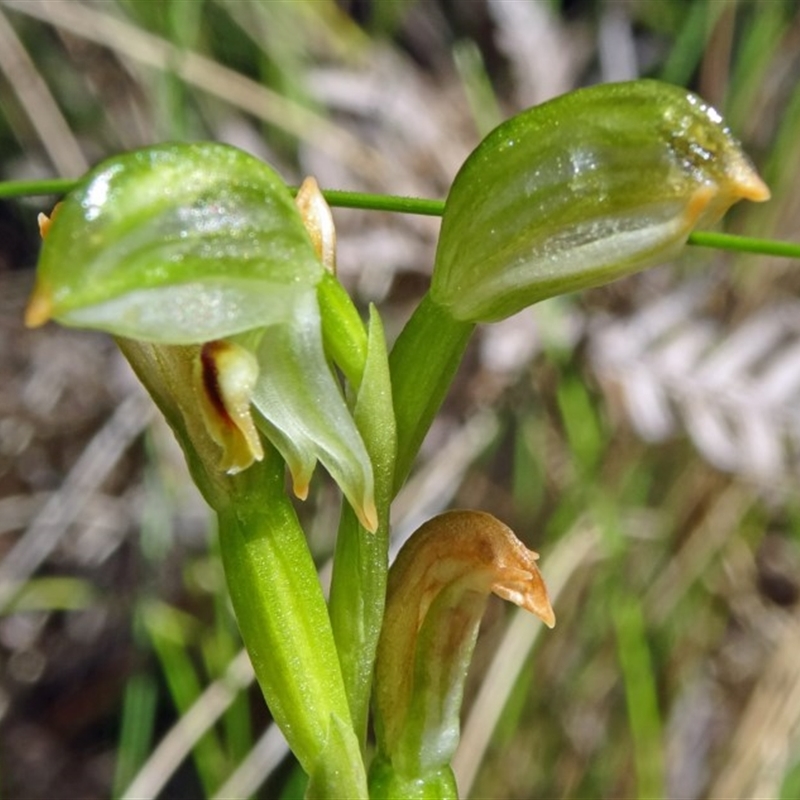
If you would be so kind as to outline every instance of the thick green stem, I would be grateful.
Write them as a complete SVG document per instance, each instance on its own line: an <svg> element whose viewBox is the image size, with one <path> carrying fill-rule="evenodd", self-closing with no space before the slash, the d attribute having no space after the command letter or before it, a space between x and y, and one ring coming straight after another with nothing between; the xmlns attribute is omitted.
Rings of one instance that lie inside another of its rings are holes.
<svg viewBox="0 0 800 800"><path fill-rule="evenodd" d="M398 338L390 355L390 363L397 430L397 455L394 477L395 493L407 477L413 461L432 422L442 403L456 373L468 341L474 329L474 324L454 320L448 311L438 305L426 294Z"/></svg>
<svg viewBox="0 0 800 800"><path fill-rule="evenodd" d="M332 797L366 797L366 781L360 749L350 723L350 714L326 606L305 537L284 490L284 468L282 460L271 449L264 461L231 478L228 502L218 510L221 548L226 577L240 629L269 707L302 767L313 777L315 795Z"/></svg>
<svg viewBox="0 0 800 800"><path fill-rule="evenodd" d="M285 464L274 448L266 446L264 460L235 475L227 475L218 469L219 450L199 415L191 377L197 348L159 346L119 339L119 346L165 415L183 449L195 481L219 518L220 549L237 621L267 703L290 746L310 778L308 794L313 797L366 797L365 767L354 730L328 612L306 539L285 489Z"/></svg>
<svg viewBox="0 0 800 800"><path fill-rule="evenodd" d="M452 769L448 766L423 776L407 777L397 773L390 762L379 754L371 764L369 778L370 800L396 800L401 797L405 800L458 800L458 790Z"/></svg>

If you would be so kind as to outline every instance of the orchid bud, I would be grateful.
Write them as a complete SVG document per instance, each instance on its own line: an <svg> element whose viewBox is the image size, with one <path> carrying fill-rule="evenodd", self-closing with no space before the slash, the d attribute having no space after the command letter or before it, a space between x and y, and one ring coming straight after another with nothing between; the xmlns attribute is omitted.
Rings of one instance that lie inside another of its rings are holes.
<svg viewBox="0 0 800 800"><path fill-rule="evenodd" d="M434 301L447 308L455 319L470 322L497 321L547 297L599 285L676 257L695 227L713 225L738 199L765 201L770 192L716 111L695 95L681 88L651 80L633 82L601 85L575 91L530 109L501 124L483 140L459 171L446 201L431 290Z"/></svg>
<svg viewBox="0 0 800 800"><path fill-rule="evenodd" d="M415 532L401 550L390 570L386 610L378 651L375 678L375 726L379 752L371 776L371 797L428 796L426 785L432 792L446 790L453 780L448 767L459 739L459 714L465 679L488 594L494 593L539 616L551 628L555 621L544 583L536 564L537 554L526 549L509 528L487 513L474 511L451 511L432 519Z"/></svg>
<svg viewBox="0 0 800 800"><path fill-rule="evenodd" d="M208 436L197 437L198 426L187 421L183 429L195 433L192 446L207 459L209 439L220 451L208 468L235 474L263 456L259 431L267 436L289 465L296 494L303 498L318 460L330 471L366 528L376 528L372 464L328 360L323 340L320 286L325 283L325 296L336 296L337 309L325 313L341 337L361 326L354 346L340 343L330 351L347 355L346 375L356 375L365 333L358 317L338 320L346 304L330 288L334 238L332 220L315 182L305 185L299 209L287 187L269 166L232 147L210 143L159 145L112 158L95 168L59 206L57 217L39 219L44 240L34 292L25 315L32 327L52 318L67 325L100 329L149 347L138 365L140 377L163 407L165 394L163 370L147 369L160 361L152 347L172 348L163 360L194 358L189 382L168 387L184 396L174 405L183 414L200 418Z"/></svg>

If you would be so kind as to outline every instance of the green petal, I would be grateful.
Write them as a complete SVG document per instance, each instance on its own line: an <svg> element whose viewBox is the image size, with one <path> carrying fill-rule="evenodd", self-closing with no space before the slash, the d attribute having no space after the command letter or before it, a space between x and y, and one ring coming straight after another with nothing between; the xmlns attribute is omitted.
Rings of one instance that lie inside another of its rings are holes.
<svg viewBox="0 0 800 800"><path fill-rule="evenodd" d="M377 525L372 465L361 437L325 357L320 326L320 315L316 297L307 295L295 304L291 324L274 325L265 331L257 350L260 373L251 401L263 417L261 424L267 435L286 460L293 478L295 494L305 497L316 462L321 462L339 486L366 528L374 531Z"/></svg>
<svg viewBox="0 0 800 800"><path fill-rule="evenodd" d="M39 264L36 289L28 319L35 324L51 316L65 324L102 329L129 338L173 344L201 343L290 318L293 300L315 287L323 272L287 187L268 165L232 147L211 143L158 145L112 158L90 172L80 186L63 201L48 231Z"/></svg>
<svg viewBox="0 0 800 800"><path fill-rule="evenodd" d="M572 92L524 112L499 126L478 146L457 175L446 202L431 292L434 300L449 309L456 319L472 322L498 320L547 297L600 284L667 260L678 252L695 226L714 223L737 199L766 200L770 194L718 114L696 96L678 87L648 80L598 86Z"/></svg>

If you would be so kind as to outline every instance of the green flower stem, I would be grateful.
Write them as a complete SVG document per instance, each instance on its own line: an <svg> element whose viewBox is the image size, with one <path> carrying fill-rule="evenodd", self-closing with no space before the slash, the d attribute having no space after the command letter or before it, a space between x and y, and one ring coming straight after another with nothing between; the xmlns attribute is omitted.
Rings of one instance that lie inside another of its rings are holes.
<svg viewBox="0 0 800 800"><path fill-rule="evenodd" d="M383 211L429 216L442 216L445 204L443 200L392 195L384 195L342 190L321 190L329 205L337 207ZM744 252L800 259L800 243L780 241L712 232L694 232L689 237L687 244L737 252ZM54 195L64 194L72 190L79 182L71 179L52 179L48 180L10 181L0 182L0 199L16 197Z"/></svg>
<svg viewBox="0 0 800 800"><path fill-rule="evenodd" d="M394 475L395 492L402 486L425 436L449 389L475 325L455 320L447 310L437 304L426 294L398 338L390 355L390 362L397 432L397 456Z"/></svg>
<svg viewBox="0 0 800 800"><path fill-rule="evenodd" d="M772 240L705 231L693 232L689 237L688 243L697 246L744 253L751 253L789 258L800 259L800 244L792 242Z"/></svg>
<svg viewBox="0 0 800 800"><path fill-rule="evenodd" d="M322 193L329 205L336 207L377 210L432 216L442 216L444 208L444 200L390 195L379 195L354 191L334 190L323 190ZM67 194L79 184L81 180L67 179L48 179L42 180L0 181L0 198ZM296 194L297 187L290 190Z"/></svg>
<svg viewBox="0 0 800 800"><path fill-rule="evenodd" d="M326 606L305 536L284 489L284 463L271 447L263 461L230 478L227 502L218 509L221 551L228 585L239 626L271 713L282 729L296 757L312 779L311 795L333 797L366 797L366 778L358 741L352 731L348 704Z"/></svg>
<svg viewBox="0 0 800 800"><path fill-rule="evenodd" d="M427 216L442 216L445 204L443 200L392 195L379 195L353 191L331 190L322 190L322 194L330 206L337 207L386 211Z"/></svg>
<svg viewBox="0 0 800 800"><path fill-rule="evenodd" d="M376 311L371 309L368 351L361 384L354 410L354 418L373 463L378 529L373 533L366 531L358 522L350 506L344 505L337 537L329 606L332 625L355 731L363 748L365 743L375 657L383 619L388 566L389 511L393 493L393 476L396 438L388 360L382 326Z"/></svg>
<svg viewBox="0 0 800 800"><path fill-rule="evenodd" d="M0 198L4 198L66 194L78 185L79 181L71 179L51 179L47 180L36 180L6 181L0 182Z"/></svg>

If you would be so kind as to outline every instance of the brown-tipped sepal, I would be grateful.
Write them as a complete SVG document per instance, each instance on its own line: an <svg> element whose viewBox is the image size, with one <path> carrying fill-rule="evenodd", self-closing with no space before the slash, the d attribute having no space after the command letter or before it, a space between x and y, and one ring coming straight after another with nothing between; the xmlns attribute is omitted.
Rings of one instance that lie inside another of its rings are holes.
<svg viewBox="0 0 800 800"><path fill-rule="evenodd" d="M403 547L390 571L386 610L376 663L375 720L383 782L388 768L402 779L426 775L437 782L453 756L459 737L459 715L464 683L488 594L494 593L537 615L551 628L555 621L545 585L536 563L537 555L525 547L508 527L486 512L454 511L437 516L418 529Z"/></svg>

